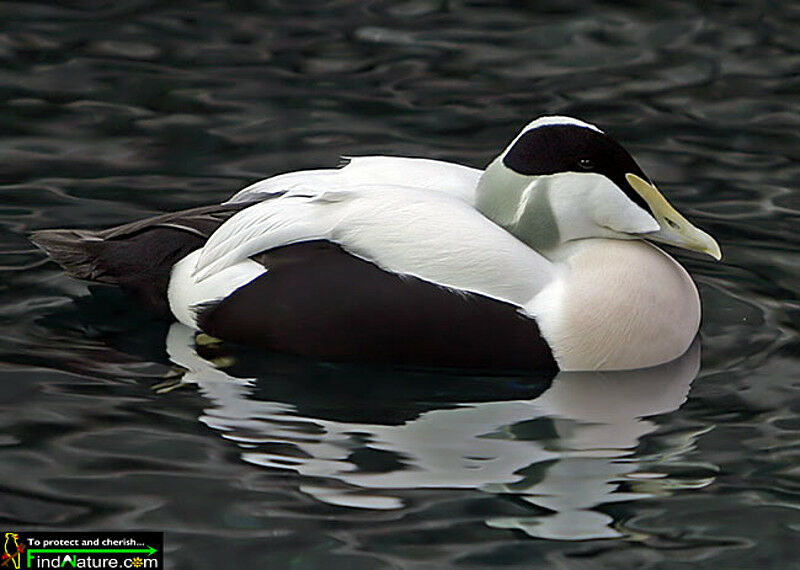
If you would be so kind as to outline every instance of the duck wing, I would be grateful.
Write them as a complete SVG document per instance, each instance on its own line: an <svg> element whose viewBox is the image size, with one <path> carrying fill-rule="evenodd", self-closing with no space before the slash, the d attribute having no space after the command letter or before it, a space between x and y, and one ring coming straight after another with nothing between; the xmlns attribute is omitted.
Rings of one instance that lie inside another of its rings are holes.
<svg viewBox="0 0 800 570"><path fill-rule="evenodd" d="M364 185L340 191L311 192L300 189L250 206L233 215L214 232L199 253L191 276L196 284L251 257L272 249L300 242L323 240L339 245L346 252L366 260L391 273L416 277L443 287L475 293L521 306L531 299L554 278L554 268L550 261L483 216L469 204L445 194L400 186Z"/></svg>

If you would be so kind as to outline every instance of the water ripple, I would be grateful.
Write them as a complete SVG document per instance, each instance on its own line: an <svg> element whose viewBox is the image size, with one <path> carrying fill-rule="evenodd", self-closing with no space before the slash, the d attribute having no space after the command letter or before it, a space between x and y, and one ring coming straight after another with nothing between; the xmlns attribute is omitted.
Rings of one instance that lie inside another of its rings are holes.
<svg viewBox="0 0 800 570"><path fill-rule="evenodd" d="M191 12L154 1L0 3L0 327L2 517L17 528L165 528L174 567L457 567L728 567L773 565L797 558L799 393L796 379L800 346L798 80L800 10L792 3L663 2L652 4L406 0L200 3ZM257 178L287 170L337 164L339 154L393 153L450 159L481 168L526 120L541 113L570 113L600 125L626 145L674 203L721 241L725 264L681 255L703 295L702 364L698 377L655 385L650 400L609 380L608 392L585 402L595 385L569 391L564 381L435 378L404 371L350 370L195 346L189 337L176 345L192 363L181 384L165 348L166 326L140 314L115 292L74 282L43 260L25 238L31 230L61 226L97 228L159 212L218 201ZM585 415L615 393L618 401L600 418ZM213 549L214 539L223 539L230 549Z"/></svg>

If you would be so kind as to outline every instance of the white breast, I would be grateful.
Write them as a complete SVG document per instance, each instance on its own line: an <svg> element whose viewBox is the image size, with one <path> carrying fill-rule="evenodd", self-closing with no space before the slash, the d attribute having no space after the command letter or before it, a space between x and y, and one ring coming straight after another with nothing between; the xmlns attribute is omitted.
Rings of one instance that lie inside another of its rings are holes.
<svg viewBox="0 0 800 570"><path fill-rule="evenodd" d="M695 336L700 323L700 302L696 287L686 271L671 257L650 243L638 240L620 240L589 239L575 242L557 265L558 275L526 308L536 319L562 370L630 369L657 365L675 359L687 350Z"/></svg>

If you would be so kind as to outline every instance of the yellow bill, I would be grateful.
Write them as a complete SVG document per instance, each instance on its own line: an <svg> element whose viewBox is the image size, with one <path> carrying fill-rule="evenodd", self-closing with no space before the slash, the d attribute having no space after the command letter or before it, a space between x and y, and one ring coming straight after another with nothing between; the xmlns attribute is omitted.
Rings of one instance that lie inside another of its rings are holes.
<svg viewBox="0 0 800 570"><path fill-rule="evenodd" d="M645 234L648 239L691 250L705 253L719 261L723 256L716 240L707 233L694 226L679 213L674 208L658 190L651 184L635 174L627 173L626 179L630 185L647 203L661 228L658 232Z"/></svg>

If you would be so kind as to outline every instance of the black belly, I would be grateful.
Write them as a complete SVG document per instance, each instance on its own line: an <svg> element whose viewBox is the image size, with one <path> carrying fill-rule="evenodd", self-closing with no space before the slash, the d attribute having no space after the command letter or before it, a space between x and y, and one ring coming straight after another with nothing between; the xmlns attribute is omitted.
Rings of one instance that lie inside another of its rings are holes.
<svg viewBox="0 0 800 570"><path fill-rule="evenodd" d="M417 278L393 274L348 253L338 246L325 241L314 241L277 248L253 257L269 269L266 273L220 302L206 305L198 310L198 327L212 336L268 349L332 360L353 360L413 365L506 370L557 370L557 365L534 320L520 314L515 306L480 295L454 291Z"/></svg>

